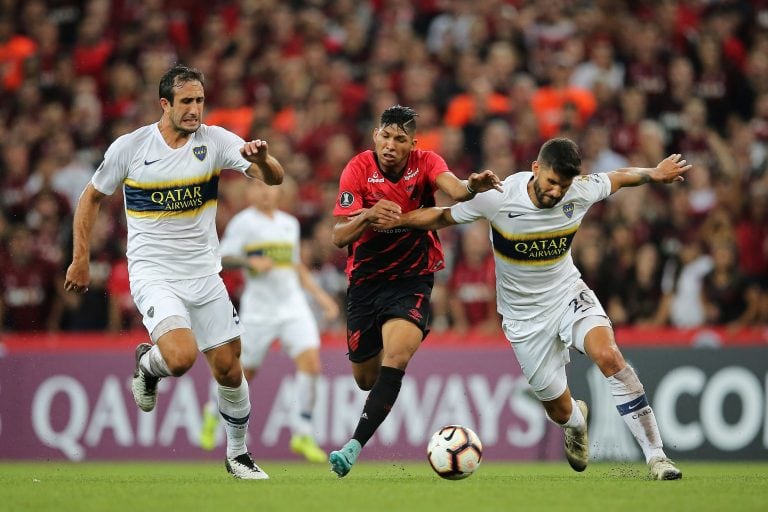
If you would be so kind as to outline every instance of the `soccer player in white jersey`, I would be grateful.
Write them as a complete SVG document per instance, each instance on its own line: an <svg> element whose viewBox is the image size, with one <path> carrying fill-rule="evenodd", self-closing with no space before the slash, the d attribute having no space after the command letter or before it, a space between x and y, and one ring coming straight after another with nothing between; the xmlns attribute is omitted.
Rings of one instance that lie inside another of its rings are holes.
<svg viewBox="0 0 768 512"><path fill-rule="evenodd" d="M247 142L223 128L201 124L205 99L203 74L197 70L176 64L164 74L159 83L160 105L163 111L160 121L138 129L115 140L107 150L102 163L80 197L73 219L73 260L66 273L65 290L78 293L86 292L89 282L89 238L103 198L122 186L128 227L127 254L132 295L154 344L142 343L136 349L136 366L132 383L133 397L142 411L152 411L156 405L158 380L170 376L179 377L191 368L200 350L205 355L214 379L218 382L219 409L226 422L227 448L225 467L234 477L242 479L268 479L266 475L254 462L246 447L246 434L251 405L239 357L242 326L219 274L221 268L215 224L219 176L222 169L233 169L271 185L282 183L284 172L279 162L268 153L267 142L258 139Z"/></svg>
<svg viewBox="0 0 768 512"><path fill-rule="evenodd" d="M565 367L569 360L569 349L573 348L590 357L606 377L619 412L643 451L652 477L659 480L676 480L683 474L665 455L656 420L637 374L625 361L615 341L610 321L596 296L581 279L570 253L572 240L590 206L622 188L651 183L671 183L683 181L682 174L691 168L679 154L670 155L653 168L624 168L605 173L580 175L581 155L576 144L567 138L555 138L543 144L530 172L519 172L508 177L502 184L503 192L487 191L468 201L446 208L425 208L404 214L397 220L373 224L378 230L399 227L435 229L485 218L491 223L490 233L496 262L497 308L503 319L502 328L533 391L544 407L549 418L565 429L565 455L574 471L583 471L588 463L587 406L583 401L573 399L567 384Z"/></svg>
<svg viewBox="0 0 768 512"><path fill-rule="evenodd" d="M220 249L224 268L242 268L245 279L245 288L240 299L240 315L244 328L241 359L246 379L250 380L258 371L272 342L279 339L283 350L294 362L296 370L294 385L295 407L292 418L290 448L312 462L325 462L327 456L314 439L312 418L321 366L319 351L320 337L316 320L303 290L309 293L321 308L326 319L331 321L338 317L339 308L335 300L316 283L309 270L300 260L300 225L295 217L278 209L281 187L270 187L255 179L246 190L249 206L231 219L222 238ZM211 397L205 408L200 443L205 450L215 447L218 422L215 395Z"/></svg>

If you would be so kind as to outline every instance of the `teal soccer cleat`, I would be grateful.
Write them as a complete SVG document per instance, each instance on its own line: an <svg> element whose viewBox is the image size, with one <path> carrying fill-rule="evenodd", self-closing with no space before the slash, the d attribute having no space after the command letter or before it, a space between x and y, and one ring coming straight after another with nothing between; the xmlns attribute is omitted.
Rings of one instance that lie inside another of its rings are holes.
<svg viewBox="0 0 768 512"><path fill-rule="evenodd" d="M329 459L332 471L336 473L340 478L346 476L350 471L352 466L356 461L362 449L362 447L358 441L354 439L352 439L343 446L340 450L331 452Z"/></svg>

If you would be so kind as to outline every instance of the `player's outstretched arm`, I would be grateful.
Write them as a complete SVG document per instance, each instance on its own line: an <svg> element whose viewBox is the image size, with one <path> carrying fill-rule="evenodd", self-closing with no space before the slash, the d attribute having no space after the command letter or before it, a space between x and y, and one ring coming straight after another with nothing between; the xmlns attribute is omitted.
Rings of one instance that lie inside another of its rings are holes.
<svg viewBox="0 0 768 512"><path fill-rule="evenodd" d="M649 183L671 183L684 181L682 174L691 169L692 165L687 163L680 154L672 154L664 159L655 168L639 168L635 167L618 169L607 174L611 182L611 193L615 192L621 188L637 186Z"/></svg>
<svg viewBox="0 0 768 512"><path fill-rule="evenodd" d="M254 178L260 179L269 185L278 185L283 182L284 170L279 161L268 153L268 145L266 141L256 139L245 143L240 151L244 158L252 164L246 171L247 175Z"/></svg>
<svg viewBox="0 0 768 512"><path fill-rule="evenodd" d="M460 202L470 200L478 193L494 189L502 192L501 181L491 170L485 170L479 173L472 173L467 180L460 180L451 172L446 172L439 175L436 180L439 189L448 195L452 200Z"/></svg>
<svg viewBox="0 0 768 512"><path fill-rule="evenodd" d="M399 228L397 227L427 230L434 230L457 224L453 218L449 207L431 207L414 210L409 212L392 221L374 223L372 227L379 230L385 230Z"/></svg>
<svg viewBox="0 0 768 512"><path fill-rule="evenodd" d="M368 228L376 224L397 222L402 212L400 205L388 200L382 199L370 208L365 208L361 209L349 216L339 217L332 234L332 241L336 246L341 248L359 239Z"/></svg>
<svg viewBox="0 0 768 512"><path fill-rule="evenodd" d="M73 223L73 255L72 262L68 268L66 274L64 288L68 292L85 293L88 289L90 278L89 272L90 250L90 239L92 230L100 209L100 204L105 195L97 190L89 183L81 195L74 214Z"/></svg>

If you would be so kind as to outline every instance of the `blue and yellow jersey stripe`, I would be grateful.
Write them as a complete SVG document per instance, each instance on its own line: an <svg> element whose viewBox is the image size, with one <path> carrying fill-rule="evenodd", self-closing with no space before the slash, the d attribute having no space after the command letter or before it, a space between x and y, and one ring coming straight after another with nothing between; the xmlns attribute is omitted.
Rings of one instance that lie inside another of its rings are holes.
<svg viewBox="0 0 768 512"><path fill-rule="evenodd" d="M525 234L506 234L496 225L491 225L493 247L496 255L510 263L524 265L550 265L560 260L566 256L571 246L574 237L580 225L580 223L566 230Z"/></svg>
<svg viewBox="0 0 768 512"><path fill-rule="evenodd" d="M129 216L140 218L154 218L171 215L176 216L192 216L198 214L201 210L217 204L220 169L211 174L194 180L186 180L155 182L138 182L127 178L124 182L124 190L126 211Z"/></svg>
<svg viewBox="0 0 768 512"><path fill-rule="evenodd" d="M272 261L275 267L293 267L293 260L294 244L285 242L276 242L274 243L267 243L249 244L244 247L247 256L262 256L269 257Z"/></svg>

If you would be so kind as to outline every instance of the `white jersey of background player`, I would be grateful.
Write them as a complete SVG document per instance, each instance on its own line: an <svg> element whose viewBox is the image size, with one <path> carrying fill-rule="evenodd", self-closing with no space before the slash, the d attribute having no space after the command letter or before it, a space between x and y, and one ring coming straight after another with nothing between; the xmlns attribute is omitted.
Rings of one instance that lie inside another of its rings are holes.
<svg viewBox="0 0 768 512"><path fill-rule="evenodd" d="M325 462L327 456L318 446L313 435L312 417L321 367L319 354L320 340L317 324L306 298L305 289L318 302L328 320L333 320L339 313L338 305L313 279L309 270L300 260L300 225L295 217L277 209L280 189L255 181L248 185L247 196L250 206L233 217L227 226L220 247L224 268L243 268L245 287L240 299L240 316L243 326L241 362L244 368L246 379L252 379L261 365L272 342L278 339L286 354L294 361L297 370L294 383L296 408L293 412L291 449L314 462ZM206 408L200 443L203 448L211 449L215 446L218 417L215 413L215 404L213 396Z"/></svg>
<svg viewBox="0 0 768 512"><path fill-rule="evenodd" d="M238 479L267 479L267 475L254 463L245 443L250 407L247 382L243 377L239 358L241 325L219 274L220 267L215 220L219 174L223 168L232 168L270 184L282 183L284 172L278 161L269 155L266 142L259 140L246 142L223 128L201 125L205 98L202 72L178 64L167 71L160 80L159 93L163 113L158 123L146 126L117 139L108 149L103 162L81 196L73 220L74 245L73 260L67 271L65 288L69 291L84 293L89 283L89 237L103 198L122 186L128 227L128 261L132 296L143 317L143 322L155 344L143 343L136 348L132 392L137 405L144 411L152 411L156 405L158 381L164 377L182 375L192 367L199 351L203 352L218 386L220 412L226 420L227 447L226 470Z"/></svg>
<svg viewBox="0 0 768 512"><path fill-rule="evenodd" d="M530 172L514 174L503 182L503 192L490 191L448 208L425 208L403 215L397 222L383 221L374 224L379 230L401 226L434 229L484 218L489 220L496 265L498 311L503 317L502 327L535 394L545 407L548 417L565 429L565 450L568 461L576 471L583 471L588 463L587 404L572 398L567 383L565 366L569 361L569 348L573 347L591 358L608 380L618 411L642 448L652 476L662 480L680 479L682 474L665 455L654 414L634 369L628 366L615 342L610 322L595 294L584 283L569 254L572 240L588 208L617 190L650 182L669 183L683 180L681 175L691 167L677 155L671 155L653 168L628 168L600 174L580 176L581 158L578 147L570 139L558 138L545 142Z"/></svg>

